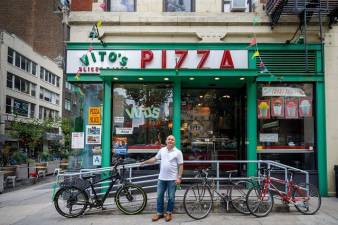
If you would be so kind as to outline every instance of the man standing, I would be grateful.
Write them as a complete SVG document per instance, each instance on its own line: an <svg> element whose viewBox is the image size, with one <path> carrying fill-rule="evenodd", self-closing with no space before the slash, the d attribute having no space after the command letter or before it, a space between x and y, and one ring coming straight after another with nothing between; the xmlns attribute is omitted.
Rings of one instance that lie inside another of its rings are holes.
<svg viewBox="0 0 338 225"><path fill-rule="evenodd" d="M182 152L175 147L175 138L173 135L169 135L166 140L167 146L160 149L156 155L156 156L149 159L141 163L141 165L154 163L158 160L161 160L159 178L157 188L157 214L152 217L152 221L156 221L164 217L167 222L172 221L172 214L174 207L175 196L176 186L181 183L181 179L183 172L183 157ZM167 190L168 194L168 201L166 213L164 215L164 194Z"/></svg>

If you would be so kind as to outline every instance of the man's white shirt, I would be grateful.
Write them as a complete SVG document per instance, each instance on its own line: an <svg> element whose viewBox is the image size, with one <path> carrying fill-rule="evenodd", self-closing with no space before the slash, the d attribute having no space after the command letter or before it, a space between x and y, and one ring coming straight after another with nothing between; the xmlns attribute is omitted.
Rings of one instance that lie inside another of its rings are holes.
<svg viewBox="0 0 338 225"><path fill-rule="evenodd" d="M176 180L177 178L179 164L183 164L183 156L182 152L175 147L172 150L168 151L167 147L162 147L158 152L155 157L157 160L161 160L160 166L160 170L159 179L162 180Z"/></svg>

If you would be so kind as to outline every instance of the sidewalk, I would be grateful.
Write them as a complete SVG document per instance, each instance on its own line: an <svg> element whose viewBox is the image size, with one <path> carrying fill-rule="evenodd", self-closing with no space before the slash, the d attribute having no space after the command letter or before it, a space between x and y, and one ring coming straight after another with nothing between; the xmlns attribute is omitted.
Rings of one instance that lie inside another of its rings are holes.
<svg viewBox="0 0 338 225"><path fill-rule="evenodd" d="M52 189L52 182L33 185L22 189L6 193L0 194L0 224L3 225L57 225L112 225L133 224L137 225L150 224L169 224L163 220L156 222L151 222L151 215L153 211L147 211L142 214L134 216L129 216L122 214L116 209L115 205L110 206L106 211L96 210L87 211L86 214L78 218L72 219L63 218L55 211L54 206L51 201ZM313 225L338 225L338 198L322 198L322 207L316 215L310 216L302 215L293 208L288 212L273 212L268 216L264 218L256 218L253 216L245 216L238 213L213 213L203 220L195 221L183 213L179 214L175 214L171 224L215 224L219 225L223 224L240 225L263 225L268 224L279 225L302 225L306 224ZM149 204L155 204L155 199L149 198Z"/></svg>

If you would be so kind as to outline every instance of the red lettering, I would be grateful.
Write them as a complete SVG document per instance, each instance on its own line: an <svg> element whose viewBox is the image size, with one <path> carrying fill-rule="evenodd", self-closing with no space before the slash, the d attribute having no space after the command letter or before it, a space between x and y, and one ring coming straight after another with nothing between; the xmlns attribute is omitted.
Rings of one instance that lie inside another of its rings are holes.
<svg viewBox="0 0 338 225"><path fill-rule="evenodd" d="M141 50L141 68L145 68L146 63L148 63L152 61L153 57L153 52L150 50Z"/></svg>
<svg viewBox="0 0 338 225"><path fill-rule="evenodd" d="M162 50L162 69L166 69L166 64L167 66L166 59L166 50Z"/></svg>
<svg viewBox="0 0 338 225"><path fill-rule="evenodd" d="M199 55L202 54L202 56L200 61L197 67L199 69L203 68L204 65L210 53L210 50L197 50L197 54Z"/></svg>
<svg viewBox="0 0 338 225"><path fill-rule="evenodd" d="M79 67L78 69L78 73L79 71L81 74L82 70L82 67Z"/></svg>
<svg viewBox="0 0 338 225"><path fill-rule="evenodd" d="M234 69L234 66L230 51L228 50L224 50L224 51L221 62L220 67L220 69Z"/></svg>
<svg viewBox="0 0 338 225"><path fill-rule="evenodd" d="M184 61L188 54L188 50L175 50L175 53L176 55L180 55L180 57L178 61L177 63L176 61L176 65L175 67L176 69L181 68L182 65Z"/></svg>

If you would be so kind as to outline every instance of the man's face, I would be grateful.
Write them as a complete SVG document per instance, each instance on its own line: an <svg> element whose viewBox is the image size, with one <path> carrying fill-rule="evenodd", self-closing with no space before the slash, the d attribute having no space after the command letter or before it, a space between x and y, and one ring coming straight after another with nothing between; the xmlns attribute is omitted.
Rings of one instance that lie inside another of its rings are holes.
<svg viewBox="0 0 338 225"><path fill-rule="evenodd" d="M170 148L174 147L175 142L175 138L173 136L169 136L167 139L167 146Z"/></svg>

